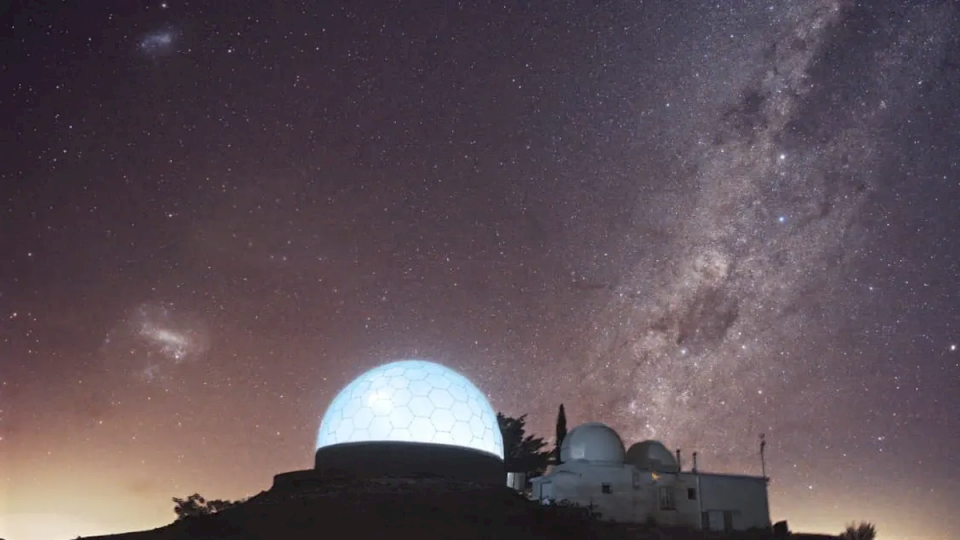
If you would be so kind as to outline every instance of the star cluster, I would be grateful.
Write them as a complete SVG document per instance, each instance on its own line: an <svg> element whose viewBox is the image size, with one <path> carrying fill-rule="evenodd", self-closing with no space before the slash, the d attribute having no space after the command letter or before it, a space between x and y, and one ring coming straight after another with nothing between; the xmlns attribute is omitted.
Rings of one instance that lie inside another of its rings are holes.
<svg viewBox="0 0 960 540"><path fill-rule="evenodd" d="M873 520L884 538L944 538L960 527L951 503L959 494L957 397L960 393L960 113L960 11L951 0L900 1L586 2L570 0L549 5L478 2L235 3L221 9L185 2L12 7L4 15L3 112L7 121L0 175L0 464L0 536L31 540L147 528L173 520L170 498L198 492L210 498L235 499L264 490L275 473L309 466L321 416L335 394L357 374L389 360L418 357L442 362L475 382L499 411L528 415L531 429L549 438L561 402L572 423L603 420L632 442L653 437L698 458L706 470L760 474L759 435L764 435L773 515L796 530L835 533L851 520Z"/></svg>

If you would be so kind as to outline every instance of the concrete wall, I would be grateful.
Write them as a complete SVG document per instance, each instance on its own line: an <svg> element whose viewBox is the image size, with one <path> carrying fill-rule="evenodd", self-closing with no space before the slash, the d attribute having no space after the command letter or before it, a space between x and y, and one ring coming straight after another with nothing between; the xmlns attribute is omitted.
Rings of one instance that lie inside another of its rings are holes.
<svg viewBox="0 0 960 540"><path fill-rule="evenodd" d="M656 498L653 513L654 518L657 523L664 526L685 526L699 528L701 521L696 483L690 483L688 479L681 475L658 473L658 479L651 487ZM673 509L661 508L660 499L663 489L671 493L673 498ZM688 490L693 489L693 494Z"/></svg>
<svg viewBox="0 0 960 540"><path fill-rule="evenodd" d="M732 521L733 530L746 530L752 528L767 528L771 526L766 481L761 478L730 475L700 474L700 491L702 511L708 513L709 529L723 530L725 521ZM724 511L729 514L724 517ZM696 479L691 473L690 477Z"/></svg>
<svg viewBox="0 0 960 540"><path fill-rule="evenodd" d="M651 517L660 526L685 526L700 528L704 520L702 511L707 513L707 523L710 528L721 530L728 526L735 530L770 526L766 484L763 479L744 476L699 474L699 487L696 474L688 473L673 474L640 471L630 465L616 466L600 466L587 463L570 462L556 467L543 477L533 479L533 499L566 500L583 506L593 504L603 519L629 523L646 523ZM661 495L668 497L667 504L661 504ZM610 493L604 493L603 484L608 484Z"/></svg>
<svg viewBox="0 0 960 540"><path fill-rule="evenodd" d="M600 466L574 462L564 464L552 470L548 475L534 480L533 497L537 499L549 498L558 501L566 500L583 506L593 504L603 519L627 523L645 523L651 518L658 524L664 526L676 526L680 525L699 527L701 520L697 499L690 500L683 479L675 474L654 474L649 471L640 471L630 465L614 466ZM661 508L661 489L672 495L673 503L670 508ZM609 493L604 492L604 483L609 486Z"/></svg>
<svg viewBox="0 0 960 540"><path fill-rule="evenodd" d="M533 496L538 499L549 498L555 501L567 501L586 506L592 504L605 520L614 520L620 522L636 522L638 514L647 515L651 503L649 490L638 489L634 485L632 467L621 465L600 466L574 462L569 462L556 467L547 475L534 480ZM609 493L604 491L604 485L608 485Z"/></svg>

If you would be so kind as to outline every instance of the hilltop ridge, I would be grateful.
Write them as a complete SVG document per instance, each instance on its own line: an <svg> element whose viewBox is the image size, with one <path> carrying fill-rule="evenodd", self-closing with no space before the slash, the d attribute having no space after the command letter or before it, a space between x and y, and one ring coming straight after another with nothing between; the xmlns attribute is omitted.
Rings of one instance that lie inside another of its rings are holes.
<svg viewBox="0 0 960 540"><path fill-rule="evenodd" d="M384 478L360 481L332 481L315 488L288 492L264 491L233 507L211 515L187 518L153 530L87 538L91 540L204 540L208 539L281 540L348 540L379 539L389 535L401 535L424 540L513 540L569 538L600 540L759 539L775 538L770 532L749 532L730 535L689 529L672 529L611 523L591 519L588 510L576 507L544 506L529 500L508 487L442 479L415 479ZM794 540L825 540L833 537L816 535L790 535Z"/></svg>

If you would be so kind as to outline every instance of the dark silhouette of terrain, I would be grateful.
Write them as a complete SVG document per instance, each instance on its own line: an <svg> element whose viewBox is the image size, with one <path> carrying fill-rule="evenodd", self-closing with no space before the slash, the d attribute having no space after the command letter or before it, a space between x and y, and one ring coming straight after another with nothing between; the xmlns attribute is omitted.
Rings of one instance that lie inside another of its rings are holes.
<svg viewBox="0 0 960 540"><path fill-rule="evenodd" d="M587 538L591 523L580 510L546 508L531 502L506 486L493 486L437 479L381 479L377 480L332 482L315 489L284 493L270 491L259 494L237 505L209 515L189 517L152 531L97 537L114 540L175 540L224 538L293 540L322 538L326 540L346 539L355 540L404 536L419 540L436 539L453 540L503 538Z"/></svg>
<svg viewBox="0 0 960 540"><path fill-rule="evenodd" d="M687 529L671 529L601 522L588 508L566 506L544 506L528 500L511 488L438 479L384 479L358 481L332 481L314 489L288 492L267 491L212 514L188 517L154 530L98 537L103 540L189 540L212 539L275 540L357 540L391 538L413 538L417 540L561 539L632 540L725 540L729 539L760 540L783 538L798 540L824 540L829 537L814 535L775 536L769 531L723 534Z"/></svg>
<svg viewBox="0 0 960 540"><path fill-rule="evenodd" d="M388 455L364 455L375 448L357 445L345 456L319 455L316 469L281 474L275 477L274 488L240 501L208 500L196 493L184 498L172 498L177 521L153 530L87 538L102 540L195 540L212 539L265 540L352 540L409 538L417 540L522 540L543 539L648 540L838 540L836 536L791 534L785 521L775 524L771 529L727 534L709 531L605 522L590 508L562 504L545 506L530 500L505 485L471 481L485 476L443 474L444 453L430 448L428 474L419 473L415 463L424 460L422 449L409 455L412 448L391 447ZM525 415L517 418L496 415L503 435L506 470L539 475L559 453L541 438L525 433ZM341 475L334 473L329 460L342 458L353 465ZM558 441L566 434L566 415L562 404L558 412L557 429ZM465 461L458 455L452 462L472 470L485 464ZM876 533L872 525L862 523L859 528L848 527L847 535L854 531ZM874 540L859 535L842 540Z"/></svg>

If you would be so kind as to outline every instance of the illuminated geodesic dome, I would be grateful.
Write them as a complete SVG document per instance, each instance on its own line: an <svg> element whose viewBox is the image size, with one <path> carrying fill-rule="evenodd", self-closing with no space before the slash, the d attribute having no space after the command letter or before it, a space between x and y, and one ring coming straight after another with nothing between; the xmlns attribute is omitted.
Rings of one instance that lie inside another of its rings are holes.
<svg viewBox="0 0 960 540"><path fill-rule="evenodd" d="M341 444L383 441L388 442L429 443L467 448L494 455L503 460L503 443L495 412L484 395L467 379L453 370L438 364L421 360L404 360L379 366L362 374L345 387L332 401L322 420L316 442L316 450Z"/></svg>

